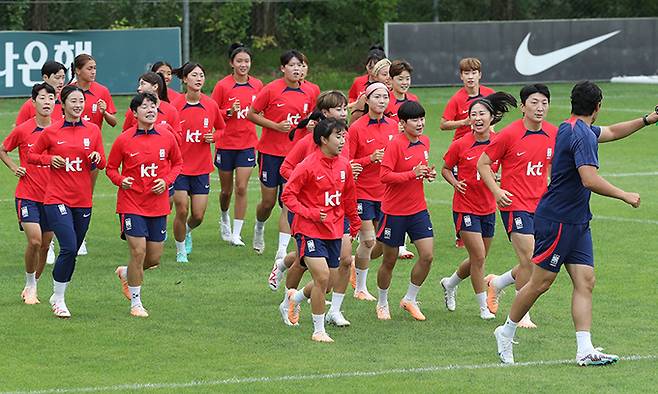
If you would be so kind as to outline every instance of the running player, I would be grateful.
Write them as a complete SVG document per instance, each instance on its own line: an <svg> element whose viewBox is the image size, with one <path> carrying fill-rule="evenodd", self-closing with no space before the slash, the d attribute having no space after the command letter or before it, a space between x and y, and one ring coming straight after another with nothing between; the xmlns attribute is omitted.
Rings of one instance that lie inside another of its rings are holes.
<svg viewBox="0 0 658 394"><path fill-rule="evenodd" d="M381 204L386 188L381 179L380 172L380 167L386 146L399 132L397 122L384 114L389 102L389 89L382 83L374 83L368 86L364 95L367 101L366 107L367 115L362 117L350 126L348 134L350 159L364 168L357 180L357 205L359 214L362 220L362 226L359 235L359 244L356 250L355 262L356 272L354 297L360 300L376 301L376 299L368 292L366 284L369 264L371 259L381 255L380 247L376 248L375 228L382 218Z"/></svg>
<svg viewBox="0 0 658 394"><path fill-rule="evenodd" d="M399 253L398 248L403 244L407 233L419 252L419 257L411 272L411 277L407 292L400 302L400 307L409 312L414 319L421 321L426 319L418 306L416 298L421 286L429 273L433 257L433 228L427 208L423 185L424 180L433 181L437 175L434 167L428 166L430 139L423 135L425 123L425 110L418 102L410 101L401 105L398 114L403 133L398 133L387 146L381 163L380 178L385 187L381 204L381 210L384 215L378 226L377 238L383 245L383 260L378 271L377 284L379 293L376 309L378 320L391 320L388 302L388 294L396 261Z"/></svg>
<svg viewBox="0 0 658 394"><path fill-rule="evenodd" d="M444 165L442 169L442 176L455 190L453 200L453 215L456 233L464 242L468 256L450 277L443 278L441 282L444 292L446 307L450 312L456 309L456 292L458 284L470 275L472 284L479 307L480 317L486 320L495 318L495 314L491 312L487 306L487 287L484 279L485 261L494 235L495 223L496 202L491 192L482 181L477 168L478 159L484 150L497 136L491 129L492 125L498 123L511 106L516 106L516 100L508 93L500 92L486 97L473 100L470 105L469 116L472 132L453 142L444 156ZM494 173L498 171L498 162L491 164L491 168ZM460 179L455 177L453 170L456 165Z"/></svg>
<svg viewBox="0 0 658 394"><path fill-rule="evenodd" d="M55 102L54 107L51 108L51 117L53 122L63 118L63 114L59 97L61 91L65 84L67 71L64 65L55 61L47 61L41 68L42 80L47 83L55 89ZM21 124L28 120L33 119L37 113L35 108L33 99L28 98L19 110L15 123L16 126Z"/></svg>
<svg viewBox="0 0 658 394"><path fill-rule="evenodd" d="M369 86L374 83L378 82L384 84L390 91L391 87L391 79L389 74L391 62L387 59L382 59L373 66L371 74L372 81L367 85ZM368 112L367 107L367 99L365 93L360 95L356 101L349 104L348 108L351 109L351 114L350 125L351 125Z"/></svg>
<svg viewBox="0 0 658 394"><path fill-rule="evenodd" d="M292 128L297 126L299 122L307 116L315 105L316 99L313 92L306 86L301 85L302 77L302 54L295 50L291 50L282 54L280 58L280 67L283 77L272 82L265 86L252 104L247 114L247 119L263 128L261 136L257 146L261 187L261 200L257 207L253 241L252 245L257 254L262 254L265 248L264 233L265 223L270 216L285 181L278 171L286 155L294 144L288 139L288 134ZM282 213L279 219L279 240L277 254L277 259L285 256L288 244L291 236L287 219L286 207L282 207Z"/></svg>
<svg viewBox="0 0 658 394"><path fill-rule="evenodd" d="M19 179L15 190L16 207L20 229L25 233L27 240L25 252L25 263L26 281L21 296L26 304L38 304L37 282L43 272L50 243L53 237L53 233L48 226L43 206L45 188L48 182L49 170L47 166L28 164L28 152L46 127L50 126L52 113L55 105L56 90L48 82L33 85L32 94L32 105L36 111L35 117L20 124L7 136L0 147L0 159ZM7 153L13 151L15 147L19 149L20 166L16 164Z"/></svg>
<svg viewBox="0 0 658 394"><path fill-rule="evenodd" d="M571 118L560 125L555 144L555 153L551 170L551 182L546 193L542 196L535 214L535 234L536 242L533 258L534 264L529 282L522 288L513 302L507 321L494 331L497 343L499 357L503 363L514 363L513 350L513 339L518 323L540 296L550 288L563 264L566 268L573 282L572 315L576 332L577 347L576 362L580 366L612 364L620 359L617 355L603 353L592 345L590 330L592 321L592 293L595 281L592 238L589 223L592 217L589 204L591 192L620 200L636 208L640 206L640 195L617 188L599 175L598 144L624 138L646 126L658 122L658 110L637 119L601 127L593 125L601 111L602 92L596 84L586 81L575 85L571 93Z"/></svg>
<svg viewBox="0 0 658 394"><path fill-rule="evenodd" d="M170 126L174 132L180 135L181 132L178 111L173 105L169 103L169 98L167 95L167 88L162 74L158 74L154 72L148 72L141 75L138 80L137 93L150 93L156 97L157 114L156 124L166 124ZM124 131L137 125L137 121L134 115L134 110L128 109L125 115L124 123L121 129Z"/></svg>
<svg viewBox="0 0 658 394"><path fill-rule="evenodd" d="M331 286L329 272L338 268L345 216L349 216L350 226L350 235L355 236L360 226L360 220L356 211L356 195L352 172L348 159L339 156L345 144L346 123L341 120L330 118L322 121L315 126L313 136L315 143L320 148L305 160L294 170L282 195L282 201L296 215L291 226L296 239L302 262L310 271L313 279L300 291L290 289L289 296L292 305L290 312L295 311L300 304L310 298L314 328L312 340L320 342L334 342L325 332L325 293ZM298 317L291 314L291 324L297 324Z"/></svg>
<svg viewBox="0 0 658 394"><path fill-rule="evenodd" d="M172 185L182 168L182 159L178 143L166 124L156 124L158 115L158 97L150 93L140 93L130 101L130 107L138 125L129 128L115 140L108 158L106 175L119 189L117 196L117 212L120 218L121 238L127 241L130 253L130 259L127 266L119 266L115 271L122 283L124 295L131 301L130 315L138 317L148 317L148 312L142 305L141 292L144 270L159 265L167 228L167 216L171 210L166 192L168 185Z"/></svg>
<svg viewBox="0 0 658 394"><path fill-rule="evenodd" d="M173 68L168 62L164 61L156 61L152 66L150 71L163 74L164 79L167 86L167 96L169 102L172 102L182 95L181 93L169 87L168 87L171 82L173 74Z"/></svg>
<svg viewBox="0 0 658 394"><path fill-rule="evenodd" d="M408 91L411 85L411 76L413 69L411 65L406 61L402 60L394 60L391 65L389 72L391 80L392 89L391 90L391 98L386 112L387 116L397 120L397 114L398 110L403 103L409 101L419 101L417 96Z"/></svg>
<svg viewBox="0 0 658 394"><path fill-rule="evenodd" d="M366 74L355 78L349 90L348 94L349 102L350 104L356 102L359 97L364 93L368 85L375 82L372 78L372 69L376 63L386 58L386 55L384 49L381 45L374 45L370 47L365 63Z"/></svg>
<svg viewBox="0 0 658 394"><path fill-rule="evenodd" d="M229 63L233 70L231 74L217 82L211 96L217 104L226 123L226 128L221 134L216 142L216 148L215 165L218 169L221 188L219 200L220 204L220 231L222 239L235 246L245 246L241 237L241 230L243 226L247 205L247 194L248 184L253 168L256 164L255 148L258 138L255 125L246 118L248 109L263 86L261 81L249 75L252 57L251 51L243 45L235 43L229 47ZM229 211L231 196L235 187L235 199L233 231L231 227Z"/></svg>
<svg viewBox="0 0 658 394"><path fill-rule="evenodd" d="M44 208L48 224L57 237L60 249L53 271L54 285L54 292L50 299L50 303L55 316L68 319L71 315L65 302L65 292L74 272L77 252L81 245L89 226L92 210L92 169L103 169L105 165L105 158L100 129L94 123L81 120L85 105L85 94L82 89L70 85L63 88L61 98L65 118L53 124L42 132L28 156L28 163L45 166L50 165L50 179L45 187Z"/></svg>
<svg viewBox="0 0 658 394"><path fill-rule="evenodd" d="M557 128L545 120L549 108L550 94L548 87L542 84L531 84L522 88L520 94L523 117L504 128L500 133L500 137L486 147L478 162L479 172L483 181L493 194L501 213L502 220L519 262L517 266L499 277L491 274L485 278L488 284L488 308L495 314L498 308L498 296L501 290L512 283L516 283L516 291L520 290L529 278L532 268L531 258L534 247L534 233L533 216L539 200L546 190L548 170L552 158ZM497 160L502 168L500 187L491 172L491 164ZM519 326L526 328L536 328L529 315L524 317Z"/></svg>
<svg viewBox="0 0 658 394"><path fill-rule="evenodd" d="M192 251L193 245L191 231L202 223L208 203L208 195L210 191L210 178L209 174L213 172L213 157L210 144L216 141L216 137L226 127L218 107L214 100L202 93L202 89L205 82L205 70L199 63L185 63L181 68L174 70L174 74L180 78L186 87L186 94L179 97L172 104L179 112L182 134L182 144L181 149L184 165L174 184L174 200L176 211L173 227L177 253L176 262L188 263L188 256Z"/></svg>
<svg viewBox="0 0 658 394"><path fill-rule="evenodd" d="M305 54L300 52L302 57L301 78L301 86L309 89L312 95L317 98L321 92L320 87L316 84L309 81L306 78L308 75L309 66L308 59Z"/></svg>

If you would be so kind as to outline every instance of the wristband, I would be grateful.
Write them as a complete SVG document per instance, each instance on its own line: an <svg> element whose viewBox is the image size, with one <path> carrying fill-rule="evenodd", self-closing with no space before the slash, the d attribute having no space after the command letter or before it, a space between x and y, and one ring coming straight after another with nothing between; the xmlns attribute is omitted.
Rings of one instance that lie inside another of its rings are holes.
<svg viewBox="0 0 658 394"><path fill-rule="evenodd" d="M648 114L645 114L642 118L644 125L644 126L648 126L651 124L648 121Z"/></svg>

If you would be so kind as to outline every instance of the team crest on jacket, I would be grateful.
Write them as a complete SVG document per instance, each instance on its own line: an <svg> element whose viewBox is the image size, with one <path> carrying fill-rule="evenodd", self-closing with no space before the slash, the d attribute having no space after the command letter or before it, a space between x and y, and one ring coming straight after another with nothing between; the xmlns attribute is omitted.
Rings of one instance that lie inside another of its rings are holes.
<svg viewBox="0 0 658 394"><path fill-rule="evenodd" d="M424 154L425 161L426 160L430 159L429 158L428 150L427 152L425 149Z"/></svg>
<svg viewBox="0 0 658 394"><path fill-rule="evenodd" d="M208 128L209 124L209 120L206 116L206 118L204 118L204 123L203 121L204 127L204 128Z"/></svg>
<svg viewBox="0 0 658 394"><path fill-rule="evenodd" d="M340 177L342 182L346 181L345 180L346 175L344 170L341 170L340 173Z"/></svg>
<svg viewBox="0 0 658 394"><path fill-rule="evenodd" d="M548 147L550 148L547 148L546 156L548 160L549 159L552 157L552 148Z"/></svg>
<svg viewBox="0 0 658 394"><path fill-rule="evenodd" d="M159 152L159 156L160 160L164 160L166 155L165 149L160 149Z"/></svg>
<svg viewBox="0 0 658 394"><path fill-rule="evenodd" d="M83 141L84 149L89 149L90 147L90 139L88 138L84 138Z"/></svg>

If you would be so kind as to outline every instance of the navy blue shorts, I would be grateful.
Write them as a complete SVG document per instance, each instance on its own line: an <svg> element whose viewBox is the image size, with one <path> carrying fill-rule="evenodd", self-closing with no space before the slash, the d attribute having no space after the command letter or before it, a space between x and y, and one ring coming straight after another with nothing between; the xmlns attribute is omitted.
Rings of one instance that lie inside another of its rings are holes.
<svg viewBox="0 0 658 394"><path fill-rule="evenodd" d="M362 220L372 220L380 222L383 216L381 209L381 202L362 199L357 199L357 212Z"/></svg>
<svg viewBox="0 0 658 394"><path fill-rule="evenodd" d="M422 239L433 237L433 228L429 214L427 210L424 210L415 214L401 216L384 214L382 221L378 224L377 239L388 246L395 247L403 246L405 243L405 233L408 234L412 242Z"/></svg>
<svg viewBox="0 0 658 394"><path fill-rule="evenodd" d="M146 238L147 241L152 242L162 242L165 240L167 231L167 216L149 217L133 214L119 214L121 229L121 239L125 240L127 235L128 236L139 238Z"/></svg>
<svg viewBox="0 0 658 394"><path fill-rule="evenodd" d="M280 168L285 158L286 157L275 156L262 153L259 153L258 162L259 160L259 179L264 186L271 188L275 188L283 185L286 181L280 174Z"/></svg>
<svg viewBox="0 0 658 394"><path fill-rule="evenodd" d="M241 167L253 167L256 165L255 158L255 148L248 148L243 150L227 149L217 149L215 156L215 166L222 171L232 171L236 168Z"/></svg>
<svg viewBox="0 0 658 394"><path fill-rule="evenodd" d="M330 269L331 268L338 268L340 259L340 252L342 243L342 239L332 240L324 240L316 238L310 238L300 234L296 234L295 237L296 240L300 258L300 262L303 267L307 267L304 261L304 257L325 258Z"/></svg>
<svg viewBox="0 0 658 394"><path fill-rule="evenodd" d="M590 226L589 223L581 224L568 224L551 221L543 218L537 217L535 220L535 246L532 261L542 268L552 272L558 273L562 264L578 264L594 266L593 246Z"/></svg>
<svg viewBox="0 0 658 394"><path fill-rule="evenodd" d="M175 191L174 188L174 184L173 184L169 186L168 187L168 194L170 198L173 197Z"/></svg>
<svg viewBox="0 0 658 394"><path fill-rule="evenodd" d="M459 236L460 231L480 233L483 238L491 238L494 236L495 228L495 212L487 215L477 215L466 213L453 212L453 219L457 236Z"/></svg>
<svg viewBox="0 0 658 394"><path fill-rule="evenodd" d="M18 215L19 228L22 232L23 230L21 223L36 223L40 225L42 232L52 231L48 225L48 223L44 208L42 203L31 200L16 198L15 201L17 215Z"/></svg>
<svg viewBox="0 0 658 394"><path fill-rule="evenodd" d="M344 230L343 234L345 235L349 235L350 233L350 223L348 218L346 216L344 219Z"/></svg>
<svg viewBox="0 0 658 394"><path fill-rule="evenodd" d="M288 223L292 228L292 223L294 219L295 214L289 210L288 209L287 217Z"/></svg>
<svg viewBox="0 0 658 394"><path fill-rule="evenodd" d="M527 234L533 235L535 230L534 221L534 214L526 211L501 211L501 217L509 239L512 233Z"/></svg>
<svg viewBox="0 0 658 394"><path fill-rule="evenodd" d="M187 191L189 195L205 195L209 194L210 190L210 179L209 174L204 174L195 176L179 174L174 184L174 189L177 191Z"/></svg>

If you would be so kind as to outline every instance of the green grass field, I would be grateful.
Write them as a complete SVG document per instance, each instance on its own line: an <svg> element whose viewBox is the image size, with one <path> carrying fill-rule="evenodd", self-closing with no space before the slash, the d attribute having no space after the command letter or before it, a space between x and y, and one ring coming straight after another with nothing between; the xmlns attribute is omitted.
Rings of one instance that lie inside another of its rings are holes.
<svg viewBox="0 0 658 394"><path fill-rule="evenodd" d="M570 312L571 285L567 273L560 274L554 287L534 306L533 319L540 327L533 331L519 330L515 356L519 366L499 367L492 330L504 320L514 293L510 289L503 298L497 320L482 322L469 281L460 285L457 312L446 312L439 283L466 255L464 250L455 249L451 207L452 189L443 181L425 185L436 236L434 266L419 296L427 322L416 322L395 306L406 290L411 263L399 261L389 295L393 321L377 321L373 303L357 302L349 289L343 309L352 326L345 329L327 328L336 343L328 345L311 342L312 326L309 307L304 305L299 329L282 325L277 308L283 294L270 292L266 282L276 248L277 220L268 221L265 255L257 257L249 247L238 249L221 242L218 232L218 181L215 174L206 220L194 234L194 250L187 265L176 264L173 240L167 242L161 268L146 273L142 296L151 316L145 320L132 318L113 269L127 261L127 245L118 238L118 217L114 214L116 189L103 174L95 191L93 220L87 238L90 255L80 258L66 301L74 317L66 321L54 318L47 303L52 289L49 265L39 285L42 304L35 306L22 305L19 295L24 283L23 262L24 236L17 231L13 195L16 178L3 166L0 170L0 310L0 392L284 392L439 392L574 392L648 392L655 384L657 364L656 287L658 252L655 233L658 226L658 174L655 167L657 127L649 127L626 140L600 146L601 173L618 186L642 194L642 207L635 210L619 201L593 196L592 205L598 283L595 290L593 343L623 357L642 356L639 360L624 360L612 367L584 369L573 364L576 347ZM600 125L642 116L655 105L654 86L602 84L605 96ZM456 88L414 89L429 112L426 132L433 140L431 159L438 167L452 135L438 131L438 119L444 105ZM496 236L487 264L487 272L502 273L515 263L515 257L499 222ZM568 116L570 84L554 84L549 120L557 124ZM0 138L8 134L22 100L0 100ZM254 175L251 182L248 213L242 239L250 246L259 183ZM107 153L119 129L104 128ZM368 288L375 294L377 260L370 269ZM115 99L121 118L129 100L123 97ZM516 110L505 118L500 127L519 117ZM498 87L518 95L519 86Z"/></svg>

